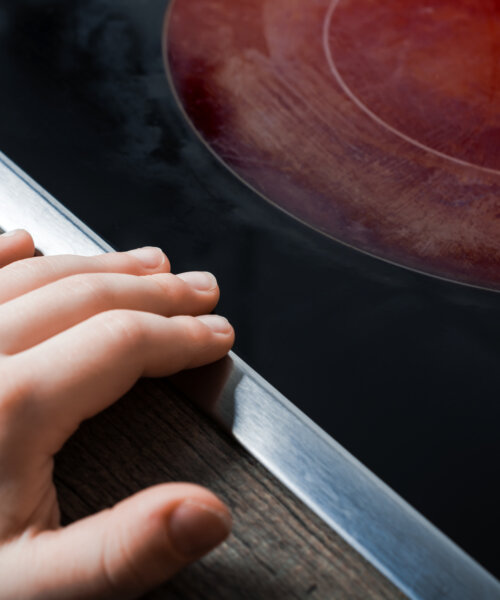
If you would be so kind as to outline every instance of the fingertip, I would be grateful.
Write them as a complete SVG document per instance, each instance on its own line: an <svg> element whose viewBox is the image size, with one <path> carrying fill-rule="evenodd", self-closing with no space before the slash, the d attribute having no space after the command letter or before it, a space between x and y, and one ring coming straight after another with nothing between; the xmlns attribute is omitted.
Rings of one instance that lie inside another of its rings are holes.
<svg viewBox="0 0 500 600"><path fill-rule="evenodd" d="M205 554L225 540L230 534L233 522L230 509L220 498L207 488L191 483L167 483L146 490L137 496L145 511L149 513L153 523L159 519L167 535L168 543L165 549L169 557L173 553L177 560L184 563L194 560Z"/></svg>
<svg viewBox="0 0 500 600"><path fill-rule="evenodd" d="M233 327L226 318L219 315L211 314L207 315L203 315L195 317L210 329L213 333L220 334L229 335L234 333Z"/></svg>
<svg viewBox="0 0 500 600"><path fill-rule="evenodd" d="M160 248L148 246L128 251L127 254L137 260L142 268L151 271L170 272L170 262L166 255Z"/></svg>
<svg viewBox="0 0 500 600"><path fill-rule="evenodd" d="M214 502L206 503L202 502L198 499L187 498L178 505L168 517L168 534L172 547L177 554L187 560L192 560L204 555L219 545L229 536L232 526L232 520L228 509L221 503L214 508Z"/></svg>
<svg viewBox="0 0 500 600"><path fill-rule="evenodd" d="M23 229L18 229L16 235L19 241L18 242L22 248L25 253L27 257L32 257L35 253L35 244L33 238L29 232Z"/></svg>
<svg viewBox="0 0 500 600"><path fill-rule="evenodd" d="M203 292L211 292L218 291L218 283L216 277L210 272L197 271L193 272L189 272L178 274L177 277L182 280L195 290Z"/></svg>
<svg viewBox="0 0 500 600"><path fill-rule="evenodd" d="M1 234L0 239L0 267L15 261L33 257L35 252L35 246L34 241L30 233L22 229L15 229Z"/></svg>
<svg viewBox="0 0 500 600"><path fill-rule="evenodd" d="M140 492L135 498L124 501L121 505L121 521L124 517L123 508L130 516L130 522L142 514L136 522L136 526L142 523L142 534L150 538L150 552L145 553L151 558L155 556L154 560L150 560L147 569L151 568L148 578L158 581L157 577L164 579L172 575L186 565L200 558L225 541L231 533L233 523L230 508L211 491L199 485L188 483L166 483ZM129 548L137 550L137 546L133 543Z"/></svg>
<svg viewBox="0 0 500 600"><path fill-rule="evenodd" d="M215 334L214 339L216 354L212 357L212 361L219 360L229 353L235 343L235 331L228 319L219 315L211 314L207 315L202 315L195 318L211 330L212 334Z"/></svg>
<svg viewBox="0 0 500 600"><path fill-rule="evenodd" d="M223 542L230 534L232 527L232 518L230 509L221 499L208 489L195 484L185 483L176 483L160 486L165 497L164 513L162 518L166 528L170 547L180 560L189 562L202 556Z"/></svg>

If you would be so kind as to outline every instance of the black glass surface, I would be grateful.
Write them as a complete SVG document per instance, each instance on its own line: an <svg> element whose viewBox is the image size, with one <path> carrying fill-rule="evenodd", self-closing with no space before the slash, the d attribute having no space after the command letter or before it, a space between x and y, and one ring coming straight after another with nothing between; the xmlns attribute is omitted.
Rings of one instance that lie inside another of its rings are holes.
<svg viewBox="0 0 500 600"><path fill-rule="evenodd" d="M230 318L237 330L236 352L373 471L497 576L500 572L498 546L500 497L499 482L500 295L426 277L373 259L326 238L280 212L249 190L212 157L183 119L165 79L161 48L161 32L166 0L21 0L0 4L0 149L117 249L153 244L165 248L176 272L195 269L212 270L223 288L219 312Z"/></svg>

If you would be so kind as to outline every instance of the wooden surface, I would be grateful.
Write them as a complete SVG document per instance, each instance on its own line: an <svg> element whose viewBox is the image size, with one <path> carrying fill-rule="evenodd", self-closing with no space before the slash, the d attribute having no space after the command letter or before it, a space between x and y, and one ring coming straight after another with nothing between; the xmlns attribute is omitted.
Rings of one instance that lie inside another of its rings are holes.
<svg viewBox="0 0 500 600"><path fill-rule="evenodd" d="M110 506L121 499L149 485L176 480L197 482L210 488L232 507L235 522L233 534L225 544L205 559L189 567L160 589L149 593L145 598L204 599L312 599L399 598L405 597L291 494L257 462L195 407L173 390L167 381L146 380L139 383L125 398L96 418L84 424L63 450L56 461L56 483L59 491L64 521L69 522Z"/></svg>

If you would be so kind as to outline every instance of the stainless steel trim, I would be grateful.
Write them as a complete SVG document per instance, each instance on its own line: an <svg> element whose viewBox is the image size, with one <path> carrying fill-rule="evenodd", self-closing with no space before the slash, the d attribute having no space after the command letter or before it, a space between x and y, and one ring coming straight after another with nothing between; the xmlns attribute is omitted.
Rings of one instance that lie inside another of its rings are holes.
<svg viewBox="0 0 500 600"><path fill-rule="evenodd" d="M113 251L111 247L102 240L29 177L4 155L0 152L0 227L5 231L17 228L23 228L29 230L33 236L39 250L46 254L68 254L93 255L99 252Z"/></svg>
<svg viewBox="0 0 500 600"><path fill-rule="evenodd" d="M176 381L227 427L238 441L326 522L411 598L432 599L500 599L500 583L411 507L233 353L224 362ZM112 250L109 246L4 156L0 153L0 226L5 230L20 227L28 228L33 234L38 248L45 254L64 253L95 254ZM212 397L207 398L205 382L202 397L197 391L200 380L208 377L211 381Z"/></svg>

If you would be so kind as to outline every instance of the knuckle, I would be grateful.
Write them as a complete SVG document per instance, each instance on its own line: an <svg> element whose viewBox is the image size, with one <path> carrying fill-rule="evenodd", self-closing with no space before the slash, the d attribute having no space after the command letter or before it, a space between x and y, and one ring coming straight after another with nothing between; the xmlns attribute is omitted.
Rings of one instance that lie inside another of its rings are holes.
<svg viewBox="0 0 500 600"><path fill-rule="evenodd" d="M143 561L143 557L134 552L130 542L130 524L123 523L117 528L115 541L118 558L118 562L121 568L120 579L121 586L131 589L144 589L148 583L148 578L145 572Z"/></svg>
<svg viewBox="0 0 500 600"><path fill-rule="evenodd" d="M115 555L113 535L110 532L106 531L104 535L103 543L101 544L99 558L101 576L105 589L114 594L117 594L123 591L123 586L120 581L116 566L117 562ZM111 509L107 509L100 514L107 513L107 516L111 515L112 511Z"/></svg>
<svg viewBox="0 0 500 600"><path fill-rule="evenodd" d="M153 275L149 276L150 280L154 282L158 287L163 298L168 302L169 302L181 299L185 293L185 287L180 279L176 276L170 273L163 273L161 274Z"/></svg>
<svg viewBox="0 0 500 600"><path fill-rule="evenodd" d="M90 303L98 307L109 305L113 299L113 295L109 285L107 285L105 278L97 274L78 274L67 277L59 283L63 291L68 295L83 299L86 303Z"/></svg>
<svg viewBox="0 0 500 600"><path fill-rule="evenodd" d="M184 333L190 346L196 346L202 348L208 346L212 340L212 336L209 328L196 318L192 317L180 317L182 320L182 325Z"/></svg>
<svg viewBox="0 0 500 600"><path fill-rule="evenodd" d="M116 344L120 346L130 347L131 346L135 348L143 343L145 336L145 329L139 312L128 310L121 310L117 309L104 312L94 318L98 320L102 320L104 326Z"/></svg>
<svg viewBox="0 0 500 600"><path fill-rule="evenodd" d="M34 386L30 376L25 369L18 367L21 365L15 365L16 357L3 357L0 369L0 377L2 381L2 388L0 394L0 422L3 426L6 422L9 426L25 422L28 415L33 409ZM17 376L18 373L22 373L22 377Z"/></svg>

